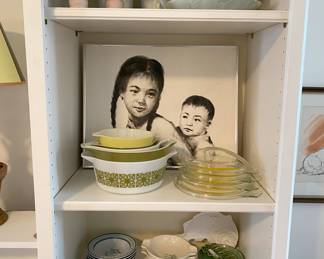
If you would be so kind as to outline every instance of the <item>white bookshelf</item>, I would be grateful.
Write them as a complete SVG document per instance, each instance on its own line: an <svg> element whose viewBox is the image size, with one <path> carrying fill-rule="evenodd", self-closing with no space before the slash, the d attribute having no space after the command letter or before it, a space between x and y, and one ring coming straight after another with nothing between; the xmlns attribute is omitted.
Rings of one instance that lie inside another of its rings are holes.
<svg viewBox="0 0 324 259"><path fill-rule="evenodd" d="M158 189L149 193L134 195L123 195L113 194L103 190L96 184L94 173L92 169L79 169L55 198L55 209L67 211L162 211L185 212L210 212L214 211L231 212L245 212L270 213L274 212L275 204L271 197L263 191L262 195L257 198L242 198L226 200L216 200L197 198L182 192L176 188L173 182L176 171L169 171L165 177L162 186Z"/></svg>
<svg viewBox="0 0 324 259"><path fill-rule="evenodd" d="M154 229L175 231L180 229L182 223L196 212L223 212L234 215L240 231L240 247L248 259L288 259L290 218L295 168L300 101L304 30L308 0L264 0L264 10L246 11L222 10L163 10L94 8L82 9L57 7L64 1L56 0L24 1L25 36L28 71L31 128L37 221L39 258L54 259L78 259L89 237L108 231L132 232L136 236L151 234ZM242 198L230 200L212 200L193 197L183 193L174 186L172 172L169 172L162 187L150 193L128 196L112 194L101 190L96 184L92 170L81 169L80 146L82 127L82 74L80 69L82 64L81 45L92 44L181 45L234 45L239 47L239 140L241 153L258 171L262 177L263 194L257 198Z"/></svg>
<svg viewBox="0 0 324 259"><path fill-rule="evenodd" d="M36 232L35 217L34 211L9 211L8 214L8 221L4 224L0 226L0 249L6 249L6 248L17 249L23 248L28 249L37 249L37 240L34 236ZM1 250L0 251L1 256Z"/></svg>

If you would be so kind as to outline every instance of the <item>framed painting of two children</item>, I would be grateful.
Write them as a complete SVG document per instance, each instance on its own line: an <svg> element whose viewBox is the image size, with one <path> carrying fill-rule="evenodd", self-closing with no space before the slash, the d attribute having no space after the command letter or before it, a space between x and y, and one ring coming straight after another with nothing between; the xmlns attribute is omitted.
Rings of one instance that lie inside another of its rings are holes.
<svg viewBox="0 0 324 259"><path fill-rule="evenodd" d="M83 51L84 65L84 142L92 140L92 133L102 129L112 127L145 129L153 132L157 140L172 139L176 141L175 148L178 152L174 160L174 164L180 164L183 160L202 157L201 149L213 146L222 147L237 153L238 117L238 49L234 46L157 46L111 45L91 45L84 45Z"/></svg>

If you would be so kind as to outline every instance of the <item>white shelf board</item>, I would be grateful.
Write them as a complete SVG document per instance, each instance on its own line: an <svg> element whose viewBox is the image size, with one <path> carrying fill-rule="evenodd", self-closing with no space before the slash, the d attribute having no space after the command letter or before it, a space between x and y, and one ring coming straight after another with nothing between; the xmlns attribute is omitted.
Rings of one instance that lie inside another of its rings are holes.
<svg viewBox="0 0 324 259"><path fill-rule="evenodd" d="M37 259L37 250L35 249L18 249L20 250L14 249L1 249L0 252L0 259ZM84 258L86 258L85 256Z"/></svg>
<svg viewBox="0 0 324 259"><path fill-rule="evenodd" d="M148 193L132 195L123 195L110 193L101 189L97 186L94 174L92 169L79 169L66 185L62 189L55 198L55 209L67 211L166 211L197 212L219 211L228 212L255 212L266 213L273 212L275 205L273 200L264 192L259 198L241 198L230 200L213 200L193 197L182 192L176 188L173 182L175 171L168 171L164 179L162 186L158 189Z"/></svg>
<svg viewBox="0 0 324 259"><path fill-rule="evenodd" d="M35 215L34 211L11 211L7 212L9 217L7 222L0 226L0 248L26 248L28 249L33 248L37 248L37 241L34 237L36 230Z"/></svg>
<svg viewBox="0 0 324 259"><path fill-rule="evenodd" d="M55 21L77 31L94 32L129 33L174 33L197 34L240 34L251 33L262 30L268 27L276 24L288 22L288 11L262 10L209 10L149 9L131 9L123 8L119 9L107 8L64 8L56 7L47 9L47 18Z"/></svg>

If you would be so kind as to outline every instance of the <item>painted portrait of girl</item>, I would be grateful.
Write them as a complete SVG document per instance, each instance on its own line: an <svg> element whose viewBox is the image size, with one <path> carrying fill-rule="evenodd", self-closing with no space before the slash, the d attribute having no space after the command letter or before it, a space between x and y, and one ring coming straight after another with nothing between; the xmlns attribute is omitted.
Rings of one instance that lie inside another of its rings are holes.
<svg viewBox="0 0 324 259"><path fill-rule="evenodd" d="M237 152L237 133L238 65L237 61L238 51L237 46L154 46L132 45L108 45L86 44L84 48L84 87L83 91L84 101L84 142L93 140L93 133L107 128L125 128L146 130L153 132L156 142L172 139L175 143L172 147L178 152L169 165L178 166L193 158L200 159L201 149L208 147L222 147ZM215 60L222 60L222 62L215 62Z"/></svg>
<svg viewBox="0 0 324 259"><path fill-rule="evenodd" d="M128 113L128 119L125 127L130 128L142 129L154 132L155 136L157 140L172 139L177 141L175 146L178 152L178 161L191 157L190 150L188 150L186 145L181 139L173 123L157 113L164 84L164 71L162 66L157 60L142 56L134 56L127 59L121 66L116 78L111 103L111 119L112 127L116 127L117 123L116 109L119 97L122 100Z"/></svg>

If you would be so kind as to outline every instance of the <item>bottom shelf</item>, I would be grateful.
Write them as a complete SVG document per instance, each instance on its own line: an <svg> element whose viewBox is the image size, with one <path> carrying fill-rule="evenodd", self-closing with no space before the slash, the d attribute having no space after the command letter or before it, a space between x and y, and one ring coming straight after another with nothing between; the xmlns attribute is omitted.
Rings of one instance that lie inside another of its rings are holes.
<svg viewBox="0 0 324 259"><path fill-rule="evenodd" d="M31 249L37 248L37 241L34 236L36 232L35 214L34 211L11 211L7 212L9 216L7 222L0 226L0 247L5 249L0 251L0 258L4 258L2 256L7 248L14 249L20 248L27 249ZM11 256L7 258L12 258Z"/></svg>
<svg viewBox="0 0 324 259"><path fill-rule="evenodd" d="M140 245L142 240L163 234L172 235L178 235L184 233L184 223L192 219L198 213L186 212L132 212L128 211L120 212L81 212L59 211L55 213L58 239L58 247L64 247L64 251L61 250L62 255L59 259L75 259L86 258L87 248L90 240L103 234L112 233L120 233L129 235L138 240ZM273 213L224 213L227 215L231 215L237 227L239 235L238 247L245 255L247 259L270 259L272 254ZM139 251L136 255L136 259L142 259L143 255ZM66 246L67 242L70 246Z"/></svg>

